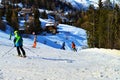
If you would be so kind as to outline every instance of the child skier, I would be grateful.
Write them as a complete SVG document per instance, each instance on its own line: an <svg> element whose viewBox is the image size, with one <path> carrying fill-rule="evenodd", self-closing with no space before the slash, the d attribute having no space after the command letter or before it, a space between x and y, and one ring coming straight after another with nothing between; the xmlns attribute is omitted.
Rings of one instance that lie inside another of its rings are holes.
<svg viewBox="0 0 120 80"><path fill-rule="evenodd" d="M65 50L65 42L63 42L61 49Z"/></svg>
<svg viewBox="0 0 120 80"><path fill-rule="evenodd" d="M72 41L72 47L73 51L77 51L75 43Z"/></svg>
<svg viewBox="0 0 120 80"><path fill-rule="evenodd" d="M12 32L10 32L10 35L9 40L11 40L12 34Z"/></svg>
<svg viewBox="0 0 120 80"><path fill-rule="evenodd" d="M17 48L18 56L22 57L20 50L22 51L23 55L23 57L26 57L25 50L24 52L23 45L23 40L21 35L20 35L18 31L14 31L15 38L14 39L14 46Z"/></svg>
<svg viewBox="0 0 120 80"><path fill-rule="evenodd" d="M34 42L32 47L35 48L36 48L37 42L37 35L34 35Z"/></svg>

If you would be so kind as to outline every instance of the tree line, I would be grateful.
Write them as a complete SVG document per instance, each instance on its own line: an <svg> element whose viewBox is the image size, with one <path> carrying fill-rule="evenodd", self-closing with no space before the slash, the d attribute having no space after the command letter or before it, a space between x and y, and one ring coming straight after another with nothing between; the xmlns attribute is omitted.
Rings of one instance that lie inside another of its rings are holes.
<svg viewBox="0 0 120 80"><path fill-rule="evenodd" d="M59 0L2 0L2 2L4 5L7 1L7 4L12 3L12 4L21 3L23 4L23 7L28 7L35 6L35 7L49 10L59 10L57 9L65 10L66 8L69 9L76 9L74 8L73 8L71 4L66 2L63 2Z"/></svg>
<svg viewBox="0 0 120 80"><path fill-rule="evenodd" d="M120 49L120 14L119 16L120 12L120 9L118 5L117 4L113 4L109 1L111 0L106 0L103 4L102 0L99 0L98 6L100 7L96 8L92 5L90 5L88 10L80 13L81 15L81 17L76 21L78 22L74 25L84 28L87 32L87 38L89 47L94 48L94 47L101 48L107 48L116 49Z"/></svg>

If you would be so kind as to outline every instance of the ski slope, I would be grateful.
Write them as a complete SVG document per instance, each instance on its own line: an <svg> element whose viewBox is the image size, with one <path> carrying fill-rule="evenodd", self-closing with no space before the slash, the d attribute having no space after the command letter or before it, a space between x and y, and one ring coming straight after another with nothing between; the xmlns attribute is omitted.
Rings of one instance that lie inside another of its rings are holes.
<svg viewBox="0 0 120 80"><path fill-rule="evenodd" d="M15 56L17 55L16 48L13 47L13 36L11 41L10 39L9 41L9 35L4 32L0 31L0 80L120 80L120 52L119 50L103 49L96 49L98 48L90 49L86 49L78 50L78 52L74 52L70 50L63 50L52 47L49 46L39 42L38 44L37 42L37 48L32 48L33 41L32 39L24 38L23 37L24 43L24 48L26 52L27 56L27 58L23 58ZM10 51L8 51L12 48L14 48ZM72 29L68 28L70 29L69 31Z"/></svg>
<svg viewBox="0 0 120 80"><path fill-rule="evenodd" d="M63 42L65 42L65 49L68 50L72 50L71 46L72 40L76 45L77 50L81 50L83 48L87 47L87 35L85 30L80 28L76 28L78 27L62 24L60 24L57 26L58 30L57 28L58 33L55 35L49 34L45 32L43 34L39 35L37 35L37 40L38 42L54 48L59 49L62 47ZM50 19L40 19L42 28L44 28L45 24L51 21L48 20ZM10 26L7 25L7 29L9 30L5 31L9 34L10 32L9 33L10 29ZM33 40L34 39L34 35L29 36L31 35L28 36ZM24 23L24 21L21 20L22 23L19 24L24 25L23 21Z"/></svg>

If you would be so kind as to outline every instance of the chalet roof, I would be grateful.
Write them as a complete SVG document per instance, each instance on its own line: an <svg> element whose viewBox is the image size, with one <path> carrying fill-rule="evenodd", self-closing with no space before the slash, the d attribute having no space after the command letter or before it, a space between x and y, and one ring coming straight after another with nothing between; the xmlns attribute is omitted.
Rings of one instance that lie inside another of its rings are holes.
<svg viewBox="0 0 120 80"><path fill-rule="evenodd" d="M20 13L24 13L24 14L28 13L32 13L32 12L31 8L22 8L22 11L21 9Z"/></svg>
<svg viewBox="0 0 120 80"><path fill-rule="evenodd" d="M47 22L49 23L46 23L45 27L46 25L46 27L49 26L54 26L56 25L52 22Z"/></svg>

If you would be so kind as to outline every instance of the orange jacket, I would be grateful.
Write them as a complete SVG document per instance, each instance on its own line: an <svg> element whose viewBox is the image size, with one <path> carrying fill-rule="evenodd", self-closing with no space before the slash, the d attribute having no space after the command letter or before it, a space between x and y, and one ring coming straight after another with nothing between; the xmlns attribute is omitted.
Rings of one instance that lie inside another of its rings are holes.
<svg viewBox="0 0 120 80"><path fill-rule="evenodd" d="M72 48L75 48L75 45L72 41Z"/></svg>

